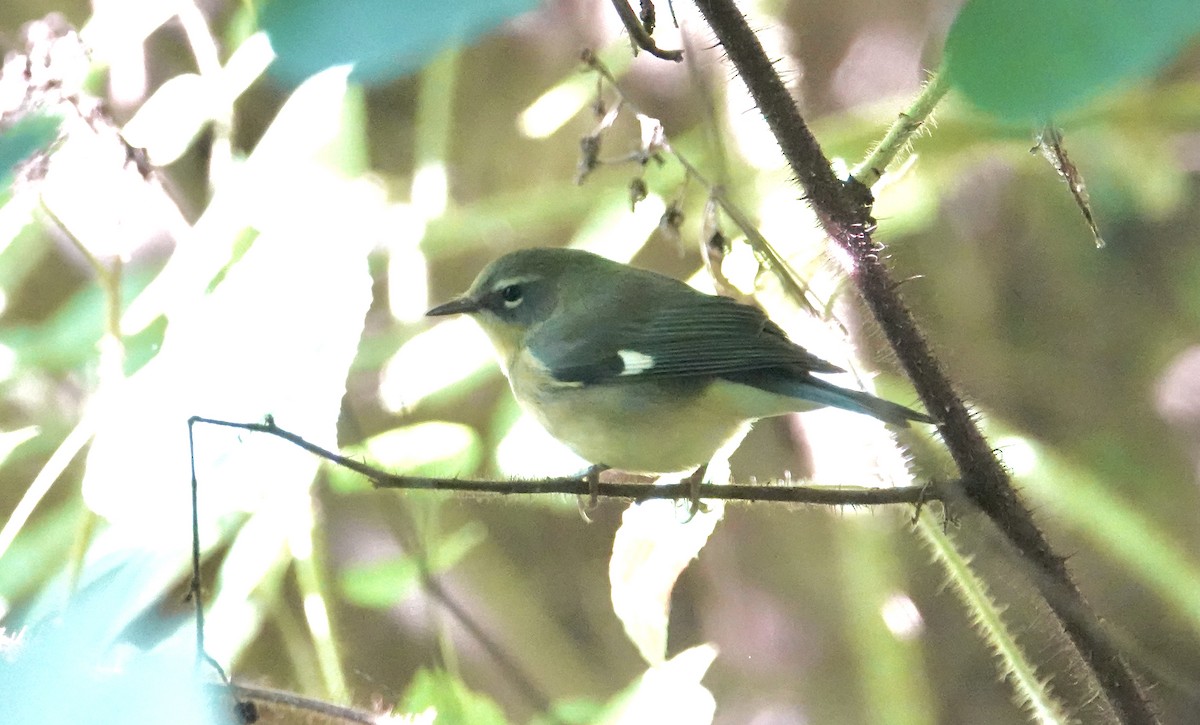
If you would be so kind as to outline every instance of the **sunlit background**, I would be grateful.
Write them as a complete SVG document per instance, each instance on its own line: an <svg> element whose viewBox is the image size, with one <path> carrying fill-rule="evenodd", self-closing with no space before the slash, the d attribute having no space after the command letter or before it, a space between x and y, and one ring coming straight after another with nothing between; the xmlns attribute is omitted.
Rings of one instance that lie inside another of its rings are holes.
<svg viewBox="0 0 1200 725"><path fill-rule="evenodd" d="M609 1L547 1L490 31L464 29L468 43L435 44L376 73L282 71L249 3L8 1L0 5L0 48L26 53L22 25L58 11L91 51L90 63L68 42L41 44L66 96L82 93L43 176L21 179L0 205L0 624L10 637L62 610L73 591L117 582L124 596L104 598L103 627L125 646L191 660L194 639L186 593L191 532L187 417L197 415L254 423L271 414L281 427L396 472L487 478L574 474L586 465L519 412L482 333L467 319L424 320L422 312L464 290L482 266L507 250L538 245L583 248L715 288L701 258L710 185L719 185L809 286L818 314L798 306L776 273L763 271L736 223L722 214L719 226L731 244L721 272L740 294L752 294L804 346L851 371L839 383L868 386L906 406L919 404L829 251L761 117L690 3L659 4L658 45L685 50L684 64L636 55ZM384 492L277 439L201 426L196 436L209 653L238 679L383 712L404 702L418 713L433 672L447 672L513 722L526 722L549 701L578 722L600 721L625 707L691 722L744 723L1025 723L1037 708L1022 708L934 551L954 539L1000 602L1017 644L1066 702L1099 708L1001 536L969 511L940 527L906 509L842 510L755 505L716 506L693 523L706 529L692 542L683 508L626 512L627 503L604 500L585 523L575 499ZM1086 596L1147 681L1167 723L1200 708L1200 50L1194 45L1153 78L1135 80L1063 121L1069 153L1084 174L1106 247L1097 249L1068 189L1033 148L1034 129L996 125L951 95L876 191L879 234L907 300ZM794 2L741 3L827 153L845 169L860 161L935 68L958 2ZM953 475L928 430L893 438L875 421L833 410L760 423L728 463L735 481L804 478L823 485L880 486ZM681 548L661 555L685 568L678 581L627 567L659 535ZM636 162L652 118L703 179L689 178L674 155ZM600 166L579 183L580 140L625 98L601 139ZM158 168L147 180L127 157L113 127L87 120L93 104ZM593 49L618 79L619 91L580 65L581 49ZM648 196L631 207L630 184L640 177Z"/></svg>

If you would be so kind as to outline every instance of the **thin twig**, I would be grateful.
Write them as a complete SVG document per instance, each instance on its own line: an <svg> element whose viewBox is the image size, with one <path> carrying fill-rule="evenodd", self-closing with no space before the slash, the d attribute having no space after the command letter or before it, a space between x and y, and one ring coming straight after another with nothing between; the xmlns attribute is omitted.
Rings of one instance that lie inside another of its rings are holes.
<svg viewBox="0 0 1200 725"><path fill-rule="evenodd" d="M276 425L271 417L262 423L233 422L196 416L189 419L189 426L199 423L269 434L288 441L305 450L367 477L378 488L449 491L506 495L519 494L549 494L590 495L593 484L599 496L639 501L655 499L689 500L691 494L687 483L661 485L650 483L589 482L586 476L497 481L399 475L380 470L356 460L330 451ZM887 488L855 488L843 487L745 484L705 484L701 489L703 499L793 503L835 506L864 506L906 504L916 505L941 499L941 483L927 485Z"/></svg>
<svg viewBox="0 0 1200 725"><path fill-rule="evenodd" d="M205 664L212 666L226 685L230 684L229 678L221 665L207 653L205 646L203 601L201 590L201 548L199 536L198 483L196 474L194 438L194 420L189 420L188 428L191 474L192 552L192 576L189 586L188 597L193 604L196 629L196 670Z"/></svg>
<svg viewBox="0 0 1200 725"><path fill-rule="evenodd" d="M199 535L198 484L195 461L194 428L195 420L189 420L188 425L189 447L191 463L191 470L192 556L192 577L189 587L189 596L193 602L195 624L196 656L198 665L205 656L204 627L204 614L201 593L201 548Z"/></svg>
<svg viewBox="0 0 1200 725"><path fill-rule="evenodd" d="M637 158L644 159L646 155L659 150L664 151L676 160L684 169L686 176L709 190L709 197L746 237L746 241L768 270L772 271L793 299L814 316L828 318L821 314L825 304L811 292L783 257L762 234L750 219L749 215L732 200L722 186L712 181L683 154L674 147L664 129L655 135L659 145L652 149L643 149ZM614 75L593 51L587 50L582 54L582 61L606 81L619 100L616 108L626 107L639 117L652 118L644 113L626 97ZM835 319L836 324L845 332L845 326ZM615 119L606 117L608 126Z"/></svg>
<svg viewBox="0 0 1200 725"><path fill-rule="evenodd" d="M850 174L853 178L868 188L873 187L883 175L887 168L901 151L924 126L936 106L949 90L948 75L944 67L936 72L923 87L921 92L909 107L901 113L889 128L884 137L863 162L854 168Z"/></svg>
<svg viewBox="0 0 1200 725"><path fill-rule="evenodd" d="M827 234L854 261L850 274L927 408L939 422L940 432L960 472L964 493L993 521L1038 573L1032 578L1124 723L1154 723L1158 721L1141 687L1119 650L1105 633L1096 615L1087 605L1065 565L1065 559L1055 553L1013 487L1007 473L949 381L914 318L897 293L897 286L881 260L882 247L874 241L869 191L859 183L839 181L745 17L732 0L697 0L697 5L762 112Z"/></svg>
<svg viewBox="0 0 1200 725"><path fill-rule="evenodd" d="M379 488L391 488L501 494L542 494L595 495L639 501L653 499L689 500L693 494L688 483L666 485L596 482L584 476L529 480L489 481L395 475L326 449L278 426L270 415L263 423L246 423L193 416L188 421L189 446L191 450L192 572L189 593L194 609L197 666L208 664L216 670L242 708L258 697L246 689L232 684L223 669L205 650L205 623L201 590L201 545L199 536L198 485L194 444L194 429L197 423L268 434L285 440L304 450L365 476ZM713 485L702 486L703 498L712 499L801 503L837 506L859 506L909 504L918 507L941 498L941 485L886 488L854 488L778 485ZM427 592L450 612L502 667L536 708L545 713L552 712L550 700L507 652L480 627L431 574L422 554L418 559L422 582ZM302 709L328 707L325 703L285 693L273 693L287 701L283 704Z"/></svg>
<svg viewBox="0 0 1200 725"><path fill-rule="evenodd" d="M658 47L643 25L638 16L626 0L611 0L615 9L636 47L644 50L659 58L681 63L684 53L680 50L664 50Z"/></svg>

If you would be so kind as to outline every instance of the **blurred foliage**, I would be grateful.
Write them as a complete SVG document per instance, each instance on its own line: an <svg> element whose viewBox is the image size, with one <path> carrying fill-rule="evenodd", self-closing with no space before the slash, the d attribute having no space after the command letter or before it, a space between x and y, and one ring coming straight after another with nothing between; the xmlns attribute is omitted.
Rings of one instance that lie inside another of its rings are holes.
<svg viewBox="0 0 1200 725"><path fill-rule="evenodd" d="M532 7L535 0L465 0L444 4L408 0L267 0L259 11L259 23L269 38L277 56L271 71L274 76L288 83L297 84L309 76L337 65L352 66L351 80L374 86L408 74L419 68L442 48L454 44L467 44L500 22Z"/></svg>
<svg viewBox="0 0 1200 725"><path fill-rule="evenodd" d="M53 140L57 138L62 119L54 115L33 113L18 119L11 127L5 128L0 127L0 188L5 196L14 179L12 173L17 166L35 153L46 150Z"/></svg>
<svg viewBox="0 0 1200 725"><path fill-rule="evenodd" d="M121 639L120 624L109 616L129 594L130 573L119 568L77 593L69 607L31 628L18 639L6 636L2 643L6 657L0 664L0 694L6 703L5 718L14 723L59 723L82 722L109 723L156 720L168 713L171 721L187 725L215 725L233 722L232 718L217 717L215 707L191 676L192 662L187 652L179 648L165 648L148 652L113 645Z"/></svg>
<svg viewBox="0 0 1200 725"><path fill-rule="evenodd" d="M431 710L437 714L437 721L467 723L478 723L482 725L503 725L508 722L500 708L486 697L469 691L460 681L446 673L428 670L419 670L412 679L400 707L402 711L418 714Z"/></svg>
<svg viewBox="0 0 1200 725"><path fill-rule="evenodd" d="M20 25L57 10L79 29L92 63L80 69L66 46L40 45L64 97L92 100L158 168L147 181L115 135L61 104L62 133L42 177L14 187L0 208L0 620L10 634L83 605L104 611L102 644L190 662L188 416L262 420L398 472L469 477L574 473L582 464L517 411L484 337L466 319L427 324L422 311L462 291L487 260L519 246L572 244L709 285L700 261L706 190L673 157L639 158L646 115L660 119L672 145L739 206L849 331L799 312L774 273L762 270L734 223L718 218L731 247L722 271L816 353L857 370L892 367L880 337L848 291L758 116L691 7L675 3L682 32L660 15L658 45L686 49L683 65L633 56L609 2L554 0L485 35L484 29L523 4L389 3L373 27L353 26L351 12L310 20L338 3L77 3L27 0L0 5L0 44L25 53ZM961 565L993 594L1030 673L1084 721L1106 717L1014 558L986 521L958 511L943 530L927 511L912 532L911 511L857 512L733 505L658 578L640 589L613 575L615 563L654 559L652 534L612 557L626 506L603 501L584 525L570 499L498 499L378 490L273 438L196 428L209 652L237 677L345 702L490 722L641 722L1026 722L989 651L945 578ZM860 160L914 97L948 41L974 104L1011 120L1069 101L1064 141L1082 171L1108 247L1097 252L1064 184L1032 148L1034 130L1000 122L952 94L876 190L880 240L942 362L969 398L1085 593L1147 680L1165 722L1182 722L1200 708L1200 454L1200 62L1192 14L1165 0L1144 13L1184 12L1177 26L1132 33L1107 3L1058 22L1018 4L971 3L946 41L947 9L938 3L743 3L827 152L848 166ZM881 429L823 412L759 424L729 464L736 479L814 476L831 485L948 476L951 469L928 435L905 435L905 459ZM575 186L580 138L597 130L596 100L618 115L601 137L601 167ZM578 65L580 48L593 47L618 79L625 103ZM1047 73L1044 53L1080 37L1112 39ZM416 6L438 21L410 23L425 40L409 48L392 28ZM899 376L884 372L874 382L887 398L915 402ZM676 548L685 511L647 531ZM318 69L358 57L373 86L361 87L347 68ZM455 26L452 10L488 7L489 19ZM955 564L930 564L930 549L966 553ZM628 189L640 178L650 194L631 211ZM373 37L348 52L329 40ZM276 76L285 47L299 65ZM679 225L661 223L668 208L683 212ZM96 590L117 570L121 587ZM625 632L643 622L637 646Z"/></svg>
<svg viewBox="0 0 1200 725"><path fill-rule="evenodd" d="M1155 0L1133 3L1120 0L1103 0L1084 7L1070 0L969 0L957 15L946 40L946 69L958 89L977 106L1005 120L1026 124L1058 121L1099 94L1133 78L1144 78L1160 70L1200 33L1200 16L1191 0Z"/></svg>

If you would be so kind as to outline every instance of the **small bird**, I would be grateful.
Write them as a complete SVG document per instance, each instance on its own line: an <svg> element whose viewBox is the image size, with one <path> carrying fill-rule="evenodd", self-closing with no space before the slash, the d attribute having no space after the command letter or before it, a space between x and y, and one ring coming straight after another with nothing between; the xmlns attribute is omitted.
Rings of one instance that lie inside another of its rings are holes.
<svg viewBox="0 0 1200 725"><path fill-rule="evenodd" d="M821 379L816 374L844 372L793 342L760 309L723 297L704 294L673 278L622 264L582 250L536 248L507 253L486 267L463 296L427 311L429 317L465 313L474 318L490 339L516 398L553 436L600 469L610 468L639 473L672 473L697 469L689 480L694 492L712 455L758 419L831 406L867 415L904 428L911 421L934 423L931 417L861 391L843 388Z"/></svg>

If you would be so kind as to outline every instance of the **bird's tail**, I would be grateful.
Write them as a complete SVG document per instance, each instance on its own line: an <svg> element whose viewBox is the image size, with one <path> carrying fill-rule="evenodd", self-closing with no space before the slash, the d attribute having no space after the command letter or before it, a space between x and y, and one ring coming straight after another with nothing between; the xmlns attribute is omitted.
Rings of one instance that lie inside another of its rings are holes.
<svg viewBox="0 0 1200 725"><path fill-rule="evenodd" d="M908 427L910 420L925 423L935 423L934 418L906 407L861 391L844 388L811 376L797 385L788 394L816 403L867 415L897 426Z"/></svg>

